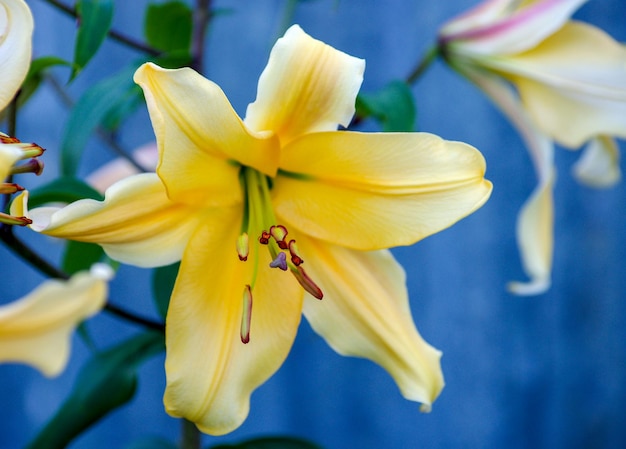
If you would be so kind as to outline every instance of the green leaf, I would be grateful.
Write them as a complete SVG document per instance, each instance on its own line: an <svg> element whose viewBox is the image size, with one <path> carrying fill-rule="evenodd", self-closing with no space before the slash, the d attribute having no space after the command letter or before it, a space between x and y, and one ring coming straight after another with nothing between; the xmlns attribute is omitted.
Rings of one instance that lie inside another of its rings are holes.
<svg viewBox="0 0 626 449"><path fill-rule="evenodd" d="M180 1L172 1L160 4L150 4L147 9L144 21L144 34L147 41L154 48L167 52L183 50L189 53L191 44L193 21L193 14L191 9L184 3Z"/></svg>
<svg viewBox="0 0 626 449"><path fill-rule="evenodd" d="M138 366L148 358L164 351L164 337L162 333L150 332L132 338L104 352L95 355L82 369L77 378L72 392L53 417L31 443L26 448L31 449L63 449L78 435L111 411L127 402L133 397L136 387Z"/></svg>
<svg viewBox="0 0 626 449"><path fill-rule="evenodd" d="M180 263L174 263L174 264L167 266L155 268L152 274L152 288L153 296L158 312L164 319L166 316L172 291L179 269Z"/></svg>
<svg viewBox="0 0 626 449"><path fill-rule="evenodd" d="M60 177L44 185L34 189L29 192L29 208L34 208L45 204L57 202L66 203L70 203L81 199L88 198L99 200L105 199L101 194L83 181L73 177Z"/></svg>
<svg viewBox="0 0 626 449"><path fill-rule="evenodd" d="M71 66L71 63L58 57L52 56L48 56L46 57L41 57L33 60L21 89L20 96L18 100L22 105L37 90L43 80L46 70L54 66Z"/></svg>
<svg viewBox="0 0 626 449"><path fill-rule="evenodd" d="M111 25L113 17L113 0L79 0L76 5L79 16L79 26L76 39L74 51L74 64L71 78L73 79L86 65L96 53L106 37Z"/></svg>
<svg viewBox="0 0 626 449"><path fill-rule="evenodd" d="M74 241L67 241L62 266L63 271L68 274L73 274L80 271L87 270L95 263L99 262L104 257L104 251L98 244Z"/></svg>
<svg viewBox="0 0 626 449"><path fill-rule="evenodd" d="M413 96L409 86L405 83L401 81L393 81L379 91L372 94L359 94L356 104L358 117L365 118L372 116L380 122L384 132L410 132L414 130L416 115L416 109Z"/></svg>
<svg viewBox="0 0 626 449"><path fill-rule="evenodd" d="M61 166L62 174L66 176L72 176L76 174L78 166L82 153L95 129L106 120L108 123L121 121L120 111L128 112L130 110L124 106L129 102L135 102L140 91L133 81L133 75L138 65L132 65L117 74L94 85L84 93L72 110L64 131L61 147ZM113 118L111 114L119 114Z"/></svg>
<svg viewBox="0 0 626 449"><path fill-rule="evenodd" d="M146 437L132 443L124 449L178 449L177 445L171 442L161 438L157 437Z"/></svg>
<svg viewBox="0 0 626 449"><path fill-rule="evenodd" d="M237 444L229 444L214 446L210 449L323 449L319 446L301 439L289 437L264 437L262 438L253 439Z"/></svg>

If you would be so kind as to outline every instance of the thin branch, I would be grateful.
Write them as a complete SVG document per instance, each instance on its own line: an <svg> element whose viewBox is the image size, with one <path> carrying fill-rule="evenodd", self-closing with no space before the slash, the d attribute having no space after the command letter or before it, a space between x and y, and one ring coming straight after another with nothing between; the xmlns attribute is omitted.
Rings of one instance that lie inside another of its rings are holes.
<svg viewBox="0 0 626 449"><path fill-rule="evenodd" d="M35 252L27 245L15 236L12 225L1 224L0 227L0 238L14 253L47 276L53 278L68 280L70 275L52 265ZM110 303L110 299L105 305L104 310L118 317L130 322L152 329L164 332L165 327L163 323L158 322L136 315Z"/></svg>
<svg viewBox="0 0 626 449"><path fill-rule="evenodd" d="M129 47L152 56L159 56L162 52L142 42L136 40L113 29L109 29L108 35L114 40ZM55 7L61 11L75 18L80 18L75 8L65 4L58 0L42 0Z"/></svg>
<svg viewBox="0 0 626 449"><path fill-rule="evenodd" d="M205 44L205 40L207 27L211 18L211 0L196 0L196 5L193 16L192 47L191 51L192 57L191 67L199 73L203 73L204 66Z"/></svg>
<svg viewBox="0 0 626 449"><path fill-rule="evenodd" d="M111 150L119 156L127 161L141 173L149 171L146 168L142 166L134 159L130 153L119 144L112 133L100 127L97 128L97 133L100 139L109 146ZM61 84L53 75L46 73L45 78L50 84L66 107L71 108L74 106L75 102L68 94Z"/></svg>
<svg viewBox="0 0 626 449"><path fill-rule="evenodd" d="M407 84L414 84L423 74L426 70L434 61L439 54L439 48L436 44L427 50L427 51L419 61L411 72L406 79Z"/></svg>

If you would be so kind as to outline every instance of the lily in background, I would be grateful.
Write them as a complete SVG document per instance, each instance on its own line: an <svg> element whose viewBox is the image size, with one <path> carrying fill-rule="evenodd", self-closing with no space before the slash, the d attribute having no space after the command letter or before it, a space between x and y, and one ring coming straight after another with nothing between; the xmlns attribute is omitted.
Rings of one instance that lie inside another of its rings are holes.
<svg viewBox="0 0 626 449"><path fill-rule="evenodd" d="M422 339L411 318L404 272L387 248L412 244L447 227L479 208L489 197L492 185L484 179L485 161L476 148L424 133L360 133L336 130L339 125L348 126L354 113L356 96L362 82L364 62L310 37L295 25L275 45L259 81L256 101L248 106L245 121L240 119L219 87L190 69L166 70L150 63L139 68L134 78L143 89L157 140L159 155L157 173L135 174L108 187L104 201L82 200L62 208L40 208L30 211L31 228L51 236L100 243L111 257L129 264L151 267L182 260L169 307L166 324L166 387L164 402L168 413L194 421L203 432L222 435L239 427L248 414L250 394L280 367L292 346L303 312L314 329L339 353L367 358L383 366L394 378L405 398L421 402L427 411L443 387L439 352ZM25 194L13 203L13 212L28 214Z"/></svg>
<svg viewBox="0 0 626 449"><path fill-rule="evenodd" d="M78 272L69 281L57 280L48 280L28 295L14 302L0 306L0 363L17 362L29 365L41 371L44 375L51 377L60 374L67 364L70 351L71 334L78 324L99 312L105 303L108 292L107 282L112 276L112 270L106 265L96 263L89 272Z"/></svg>
<svg viewBox="0 0 626 449"><path fill-rule="evenodd" d="M553 249L553 184L555 179L553 142L574 150L588 143L586 150L574 169L575 176L582 182L594 187L608 187L620 179L618 148L612 137L626 137L626 48L596 27L569 19L586 0L489 0L445 24L439 32L439 47L447 62L483 90L511 121L521 134L532 157L539 183L518 216L517 235L523 263L530 282L512 282L509 286L512 292L519 294L540 294L550 287Z"/></svg>
<svg viewBox="0 0 626 449"><path fill-rule="evenodd" d="M0 21L2 25L2 38L0 42L0 80L0 110L4 109L12 100L25 78L31 62L33 25L33 20L31 12L24 0L0 0Z"/></svg>

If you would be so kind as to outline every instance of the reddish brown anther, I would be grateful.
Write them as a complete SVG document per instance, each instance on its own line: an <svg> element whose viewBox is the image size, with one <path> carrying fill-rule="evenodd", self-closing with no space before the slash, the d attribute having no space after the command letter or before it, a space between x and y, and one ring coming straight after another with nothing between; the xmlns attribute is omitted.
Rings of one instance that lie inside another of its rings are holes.
<svg viewBox="0 0 626 449"><path fill-rule="evenodd" d="M259 238L259 242L262 244L268 244L271 236L268 232L264 231L262 231L262 234Z"/></svg>
<svg viewBox="0 0 626 449"><path fill-rule="evenodd" d="M295 277L302 287L309 293L317 299L321 300L323 297L323 293L319 286L312 280L301 266L297 266L297 271L292 271Z"/></svg>
<svg viewBox="0 0 626 449"><path fill-rule="evenodd" d="M297 248L295 240L291 240L289 243L288 247L290 252L291 258L292 263L297 266L301 265L304 261L299 254L298 248Z"/></svg>
<svg viewBox="0 0 626 449"><path fill-rule="evenodd" d="M270 227L270 233L277 243L280 249L288 249L288 243L284 240L288 233L287 229L281 225L274 225Z"/></svg>
<svg viewBox="0 0 626 449"><path fill-rule="evenodd" d="M15 193L19 191L23 191L24 187L14 183L0 183L0 194L11 194Z"/></svg>

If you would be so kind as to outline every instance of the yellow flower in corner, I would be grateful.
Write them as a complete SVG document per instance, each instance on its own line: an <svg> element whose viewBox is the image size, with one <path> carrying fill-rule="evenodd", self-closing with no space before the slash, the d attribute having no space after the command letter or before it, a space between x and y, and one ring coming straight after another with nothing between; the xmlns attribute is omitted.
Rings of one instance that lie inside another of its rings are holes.
<svg viewBox="0 0 626 449"><path fill-rule="evenodd" d="M135 79L143 88L157 139L160 158L156 174L140 174L118 181L107 190L103 203L83 199L62 209L42 208L31 211L32 227L49 235L100 243L113 258L143 267L167 264L182 258L166 321L166 388L164 400L168 413L194 421L203 432L222 435L237 428L248 415L250 394L279 368L290 350L303 312L313 327L338 353L368 358L384 367L394 378L405 397L429 407L443 388L439 351L424 342L411 319L404 272L386 248L411 244L450 225L479 208L491 194L491 184L484 179L485 161L474 147L423 133L376 134L336 131L350 122L365 63L308 36L295 25L275 45L259 82L257 100L248 107L245 122L239 118L218 86L189 69L166 70L147 63L136 72ZM25 212L25 196L14 204L15 212Z"/></svg>
<svg viewBox="0 0 626 449"><path fill-rule="evenodd" d="M69 357L71 333L79 323L98 312L105 304L107 293L107 281L111 276L110 267L102 265L95 265L90 272L79 272L68 281L50 280L45 282L27 296L8 304L0 306L0 362L20 362L38 369L47 376L57 376L66 366Z"/></svg>
<svg viewBox="0 0 626 449"><path fill-rule="evenodd" d="M24 0L0 0L0 27L1 31L0 38L0 75L0 110L4 109L10 102L21 85L28 71L31 59L33 24L33 19L29 8Z"/></svg>
<svg viewBox="0 0 626 449"><path fill-rule="evenodd" d="M450 65L481 88L508 117L521 134L529 150L538 178L538 185L518 216L517 234L523 263L530 282L513 282L508 286L516 294L541 294L550 287L553 249L553 198L554 168L553 141L566 147L576 149L589 142L582 158L575 168L574 174L582 182L595 187L611 186L620 179L617 146L610 136L626 137L626 48L596 27L568 19L587 0L488 0L447 23L439 31L439 47Z"/></svg>

